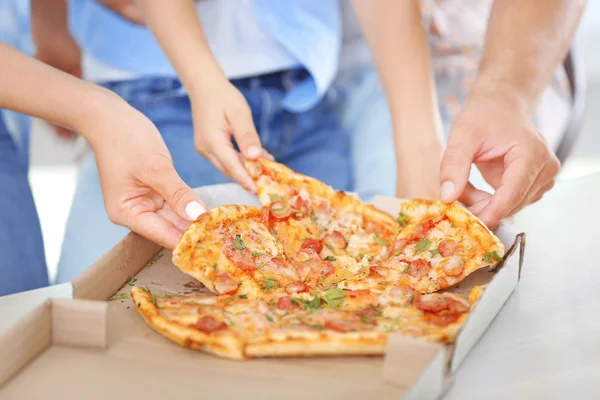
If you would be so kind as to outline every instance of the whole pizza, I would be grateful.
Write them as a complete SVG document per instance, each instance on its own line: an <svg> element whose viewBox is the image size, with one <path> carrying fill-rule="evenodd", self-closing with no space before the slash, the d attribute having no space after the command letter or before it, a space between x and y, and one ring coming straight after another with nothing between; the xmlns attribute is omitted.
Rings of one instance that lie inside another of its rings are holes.
<svg viewBox="0 0 600 400"><path fill-rule="evenodd" d="M180 345L231 359L270 357L346 355L378 355L384 353L388 335L392 333L444 343L453 341L484 288L475 286L467 298L445 291L478 269L501 262L505 247L484 224L459 204L417 199L403 202L400 214L393 216L360 201L356 196L338 191L315 179L295 172L277 162L261 159L246 162L246 168L256 184L261 208L238 205L227 205L213 209L200 216L185 233L173 254L173 264L208 288L216 296L158 297L141 287L133 287L131 294L138 312L153 329Z"/></svg>

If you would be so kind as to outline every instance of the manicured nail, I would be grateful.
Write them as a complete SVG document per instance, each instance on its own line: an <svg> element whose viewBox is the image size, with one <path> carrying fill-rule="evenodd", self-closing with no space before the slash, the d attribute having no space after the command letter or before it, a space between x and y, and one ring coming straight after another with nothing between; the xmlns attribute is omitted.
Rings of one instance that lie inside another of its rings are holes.
<svg viewBox="0 0 600 400"><path fill-rule="evenodd" d="M450 202L455 191L455 186L453 182L449 181L445 181L441 186L441 197L442 201L446 202Z"/></svg>
<svg viewBox="0 0 600 400"><path fill-rule="evenodd" d="M258 157L262 154L262 152L260 148L256 146L250 146L247 151L247 155L249 158L254 159Z"/></svg>
<svg viewBox="0 0 600 400"><path fill-rule="evenodd" d="M197 201L193 201L189 203L188 203L185 209L185 211L189 218L193 221L194 221L202 214L207 210Z"/></svg>

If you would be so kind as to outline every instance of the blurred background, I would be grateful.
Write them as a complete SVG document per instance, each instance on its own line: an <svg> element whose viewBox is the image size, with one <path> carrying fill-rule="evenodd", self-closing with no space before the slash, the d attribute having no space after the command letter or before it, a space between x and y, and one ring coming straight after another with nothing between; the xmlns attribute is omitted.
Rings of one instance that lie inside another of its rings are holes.
<svg viewBox="0 0 600 400"><path fill-rule="evenodd" d="M55 275L66 221L72 197L75 189L77 156L82 152L82 142L64 142L57 138L42 121L35 121L31 142L31 160L30 179L41 222L51 282ZM594 110L600 110L600 54L597 50L600 39L600 1L589 1L586 12L577 35L575 43L585 66L587 82L587 106L581 134L572 153L563 168L559 179L567 179L600 171L600 113L595 113Z"/></svg>

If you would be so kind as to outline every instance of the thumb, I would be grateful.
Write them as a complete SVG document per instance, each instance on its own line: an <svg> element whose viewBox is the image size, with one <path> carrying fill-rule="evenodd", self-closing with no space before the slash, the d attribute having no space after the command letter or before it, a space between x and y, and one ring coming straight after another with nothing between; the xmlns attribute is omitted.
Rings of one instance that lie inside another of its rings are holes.
<svg viewBox="0 0 600 400"><path fill-rule="evenodd" d="M443 156L440 168L440 181L441 185L440 192L442 201L447 203L455 201L462 195L467 185L471 168L477 149L477 143L473 140L462 141L457 139L453 141L451 132L448 145Z"/></svg>
<svg viewBox="0 0 600 400"><path fill-rule="evenodd" d="M249 159L256 159L264 153L261 145L259 136L254 125L250 109L246 105L244 111L237 113L234 118L227 118L233 131L233 135L240 150L243 156Z"/></svg>
<svg viewBox="0 0 600 400"><path fill-rule="evenodd" d="M161 174L155 177L153 184L148 184L164 198L166 203L175 211L180 218L193 222L202 214L206 211L206 207L195 192L181 179L173 167L164 170Z"/></svg>

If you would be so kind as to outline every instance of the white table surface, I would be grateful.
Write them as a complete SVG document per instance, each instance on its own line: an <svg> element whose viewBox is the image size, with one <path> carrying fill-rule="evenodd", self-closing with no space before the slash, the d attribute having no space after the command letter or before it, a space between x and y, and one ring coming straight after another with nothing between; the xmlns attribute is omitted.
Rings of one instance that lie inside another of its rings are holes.
<svg viewBox="0 0 600 400"><path fill-rule="evenodd" d="M541 202L529 207L515 218L515 225L527 233L527 248L521 281L512 296L461 366L454 383L444 399L600 399L600 291L597 287L600 283L600 235L594 225L600 222L600 174L559 183ZM10 323L49 296L70 296L70 285L55 287L0 298L0 333Z"/></svg>
<svg viewBox="0 0 600 400"><path fill-rule="evenodd" d="M560 183L539 202L529 207L515 218L514 224L527 233L526 254L520 283L492 324L460 367L453 386L444 399L600 399L600 287L600 237L597 226L600 221L600 174Z"/></svg>

